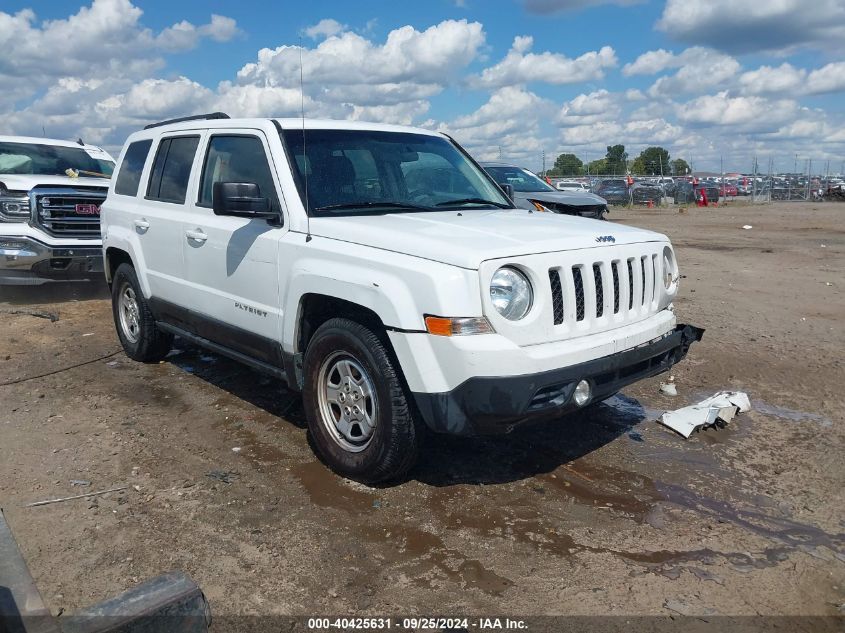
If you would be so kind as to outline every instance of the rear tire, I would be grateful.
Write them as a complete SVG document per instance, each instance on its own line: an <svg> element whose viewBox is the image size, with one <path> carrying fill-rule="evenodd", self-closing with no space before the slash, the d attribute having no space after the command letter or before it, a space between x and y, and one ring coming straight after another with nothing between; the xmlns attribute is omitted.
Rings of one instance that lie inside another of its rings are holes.
<svg viewBox="0 0 845 633"><path fill-rule="evenodd" d="M127 356L134 360L144 362L158 362L166 356L172 347L173 336L158 329L154 318L140 287L135 270L130 264L123 263L117 269L114 275L112 286L112 302L114 322L120 341Z"/></svg>
<svg viewBox="0 0 845 633"><path fill-rule="evenodd" d="M314 334L305 352L303 400L309 431L318 454L328 466L343 476L369 484L398 479L416 463L423 431L414 415L394 361L384 342L366 326L345 318L334 318L321 325Z"/></svg>

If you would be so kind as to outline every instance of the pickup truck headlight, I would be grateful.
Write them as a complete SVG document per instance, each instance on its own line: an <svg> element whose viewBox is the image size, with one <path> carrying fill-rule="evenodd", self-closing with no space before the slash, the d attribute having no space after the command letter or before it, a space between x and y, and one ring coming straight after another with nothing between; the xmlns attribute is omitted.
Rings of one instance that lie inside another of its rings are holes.
<svg viewBox="0 0 845 633"><path fill-rule="evenodd" d="M515 321L522 319L530 310L533 303L533 290L529 280L523 273L511 266L506 266L497 270L491 279L490 292L491 300L496 310L508 320Z"/></svg>
<svg viewBox="0 0 845 633"><path fill-rule="evenodd" d="M29 219L30 215L30 205L28 196L24 193L2 191L0 194L0 221L15 222L23 222Z"/></svg>

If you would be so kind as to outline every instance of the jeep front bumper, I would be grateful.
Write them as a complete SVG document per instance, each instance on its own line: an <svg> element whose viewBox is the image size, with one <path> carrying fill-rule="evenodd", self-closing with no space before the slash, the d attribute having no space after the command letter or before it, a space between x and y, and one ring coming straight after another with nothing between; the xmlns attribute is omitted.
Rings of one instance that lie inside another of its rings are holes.
<svg viewBox="0 0 845 633"><path fill-rule="evenodd" d="M48 245L27 236L0 236L0 285L37 285L53 281L79 281L103 278L103 260L102 249L98 246L72 246Z"/></svg>
<svg viewBox="0 0 845 633"><path fill-rule="evenodd" d="M624 387L640 380L666 371L684 358L691 344L701 339L704 330L691 325L677 325L674 329L657 338L632 348L595 359L561 368L536 373L510 376L482 376L470 378L455 388L441 393L412 393L422 417L432 430L451 434L470 435L508 432L521 423L534 420L550 419L578 409L572 398L577 382L587 380L592 388L591 402L601 401Z"/></svg>

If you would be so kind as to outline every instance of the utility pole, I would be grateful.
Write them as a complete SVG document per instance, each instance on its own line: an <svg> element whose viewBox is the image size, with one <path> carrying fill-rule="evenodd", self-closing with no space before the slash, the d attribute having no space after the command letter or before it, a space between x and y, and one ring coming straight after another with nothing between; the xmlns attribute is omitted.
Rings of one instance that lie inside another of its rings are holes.
<svg viewBox="0 0 845 633"><path fill-rule="evenodd" d="M542 168L543 176L545 179L546 175L546 153L544 149L542 152Z"/></svg>
<svg viewBox="0 0 845 633"><path fill-rule="evenodd" d="M500 161L502 158L502 148L500 144L498 147L498 157Z"/></svg>

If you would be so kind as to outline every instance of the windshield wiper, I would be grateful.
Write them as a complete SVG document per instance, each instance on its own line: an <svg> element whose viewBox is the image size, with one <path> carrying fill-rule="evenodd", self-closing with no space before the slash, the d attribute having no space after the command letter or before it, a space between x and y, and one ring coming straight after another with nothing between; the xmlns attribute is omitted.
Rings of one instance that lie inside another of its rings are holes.
<svg viewBox="0 0 845 633"><path fill-rule="evenodd" d="M480 198L472 197L470 198L465 198L445 201L435 204L436 207L457 206L465 204L487 204L502 209L511 208L511 205Z"/></svg>
<svg viewBox="0 0 845 633"><path fill-rule="evenodd" d="M391 208L414 211L432 211L431 207L411 203L397 202L377 202L372 201L368 202L341 203L312 208L313 211L328 211L352 209L364 209Z"/></svg>

